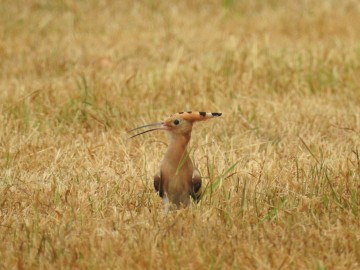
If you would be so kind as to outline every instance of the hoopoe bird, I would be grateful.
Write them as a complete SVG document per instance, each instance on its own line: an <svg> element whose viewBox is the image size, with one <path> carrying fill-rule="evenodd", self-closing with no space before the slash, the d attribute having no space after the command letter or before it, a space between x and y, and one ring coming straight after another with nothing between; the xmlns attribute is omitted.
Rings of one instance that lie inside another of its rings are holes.
<svg viewBox="0 0 360 270"><path fill-rule="evenodd" d="M169 143L163 159L162 159L159 170L154 177L154 187L156 191L163 200L166 208L169 202L173 204L177 207L186 206L190 203L190 196L196 202L200 201L202 180L199 170L193 164L187 151L187 146L191 137L191 133L194 122L206 120L213 118L220 117L223 113L211 112L195 112L189 111L187 112L180 112L173 115L163 121L145 125L135 128L128 132L132 132L144 128L154 127L151 129L141 132L130 137L130 139L148 132L159 130L163 130L167 131L169 139Z"/></svg>

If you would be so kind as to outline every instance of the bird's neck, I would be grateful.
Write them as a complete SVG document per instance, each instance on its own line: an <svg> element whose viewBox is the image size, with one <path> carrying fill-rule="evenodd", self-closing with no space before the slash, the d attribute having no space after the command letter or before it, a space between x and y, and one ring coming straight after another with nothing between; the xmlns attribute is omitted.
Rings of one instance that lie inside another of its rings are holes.
<svg viewBox="0 0 360 270"><path fill-rule="evenodd" d="M166 160L171 163L175 165L178 165L182 158L187 156L187 153L186 149L191 137L191 135L176 135L170 134L169 137L169 144L167 150L165 154L164 160Z"/></svg>

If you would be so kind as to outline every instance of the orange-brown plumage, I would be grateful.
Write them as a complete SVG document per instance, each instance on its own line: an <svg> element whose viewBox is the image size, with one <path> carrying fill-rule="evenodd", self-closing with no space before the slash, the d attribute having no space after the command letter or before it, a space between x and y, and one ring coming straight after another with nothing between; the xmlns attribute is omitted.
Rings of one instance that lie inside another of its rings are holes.
<svg viewBox="0 0 360 270"><path fill-rule="evenodd" d="M197 121L201 121L221 116L221 113L197 112L180 112L171 116L163 121L139 127L132 130L131 131L146 127L159 126L132 136L132 138L150 131L159 130L164 130L168 132L169 138L169 144L163 159L161 162L159 171L154 178L154 187L161 197L169 201L179 207L188 205L191 197L196 201L200 199L201 176L199 172L194 166L188 154L186 149L191 137L191 134L193 123Z"/></svg>

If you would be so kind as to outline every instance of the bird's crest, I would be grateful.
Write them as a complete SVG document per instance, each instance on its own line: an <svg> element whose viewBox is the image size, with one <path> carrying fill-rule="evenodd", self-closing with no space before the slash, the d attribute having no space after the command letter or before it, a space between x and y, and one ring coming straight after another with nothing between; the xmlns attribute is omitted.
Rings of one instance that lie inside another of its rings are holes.
<svg viewBox="0 0 360 270"><path fill-rule="evenodd" d="M193 122L197 121L201 121L206 120L212 118L219 117L223 114L222 113L214 112L206 112L189 111L185 112L179 112L171 116L171 118L180 118L189 121Z"/></svg>
<svg viewBox="0 0 360 270"><path fill-rule="evenodd" d="M170 123L175 123L175 125L179 123L180 119L188 121L192 123L192 122L201 121L213 118L219 117L223 114L222 113L214 112L204 112L192 111L189 111L185 112L179 112L174 114L163 121L144 125L142 126L137 127L129 131L130 132L140 129L148 127L155 127L150 129L131 136L130 138L132 138L143 134L146 133L157 130L168 130L169 124Z"/></svg>

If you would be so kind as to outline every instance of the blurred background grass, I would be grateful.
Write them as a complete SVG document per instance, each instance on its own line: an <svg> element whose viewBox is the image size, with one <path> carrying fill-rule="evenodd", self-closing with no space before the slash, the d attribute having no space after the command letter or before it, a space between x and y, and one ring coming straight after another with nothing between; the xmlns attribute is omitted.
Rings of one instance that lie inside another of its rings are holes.
<svg viewBox="0 0 360 270"><path fill-rule="evenodd" d="M0 5L0 107L2 128L0 132L1 177L0 182L0 268L30 269L35 268L119 268L274 269L357 269L360 262L359 206L360 46L360 4L356 1L228 1L183 1L179 3L164 1L4 1ZM223 119L194 126L192 142L193 156L204 177L204 184L210 184L236 162L235 174L223 180L223 185L199 205L163 217L161 202L152 189L152 177L165 150L166 136L155 133L129 142L125 131L140 124L157 121L181 110L223 111Z"/></svg>

